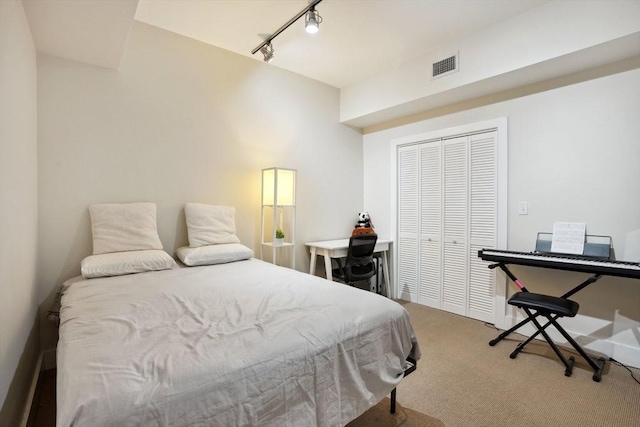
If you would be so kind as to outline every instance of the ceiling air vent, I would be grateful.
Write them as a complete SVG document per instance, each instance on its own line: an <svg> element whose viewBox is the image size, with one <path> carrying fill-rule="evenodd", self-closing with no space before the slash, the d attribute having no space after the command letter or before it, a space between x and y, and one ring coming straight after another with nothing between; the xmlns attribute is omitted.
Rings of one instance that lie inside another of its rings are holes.
<svg viewBox="0 0 640 427"><path fill-rule="evenodd" d="M437 78L458 71L458 55L456 54L436 62L432 64L432 78Z"/></svg>

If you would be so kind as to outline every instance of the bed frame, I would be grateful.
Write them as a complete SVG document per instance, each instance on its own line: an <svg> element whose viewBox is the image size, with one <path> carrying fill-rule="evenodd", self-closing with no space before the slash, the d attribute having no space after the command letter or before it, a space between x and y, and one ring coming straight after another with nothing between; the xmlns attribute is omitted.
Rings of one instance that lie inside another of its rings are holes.
<svg viewBox="0 0 640 427"><path fill-rule="evenodd" d="M417 369L417 362L413 358L409 357L405 361L403 377L405 377L409 375ZM396 412L396 388L394 388L391 393L390 413L393 414Z"/></svg>

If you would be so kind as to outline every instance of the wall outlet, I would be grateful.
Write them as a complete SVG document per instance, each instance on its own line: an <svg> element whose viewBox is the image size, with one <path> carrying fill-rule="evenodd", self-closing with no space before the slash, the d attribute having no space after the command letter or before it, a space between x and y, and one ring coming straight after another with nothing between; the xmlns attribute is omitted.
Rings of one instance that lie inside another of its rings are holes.
<svg viewBox="0 0 640 427"><path fill-rule="evenodd" d="M527 215L528 213L528 203L526 202L519 202L518 205L518 214L521 215Z"/></svg>

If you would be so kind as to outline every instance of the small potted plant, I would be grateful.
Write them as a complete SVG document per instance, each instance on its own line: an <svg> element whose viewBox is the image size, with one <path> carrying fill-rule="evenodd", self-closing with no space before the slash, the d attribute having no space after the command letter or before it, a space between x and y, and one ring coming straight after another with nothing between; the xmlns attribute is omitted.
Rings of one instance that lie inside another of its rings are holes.
<svg viewBox="0 0 640 427"><path fill-rule="evenodd" d="M280 246L281 245L284 243L285 234L281 228L277 228L276 231L275 236L275 240L274 245Z"/></svg>

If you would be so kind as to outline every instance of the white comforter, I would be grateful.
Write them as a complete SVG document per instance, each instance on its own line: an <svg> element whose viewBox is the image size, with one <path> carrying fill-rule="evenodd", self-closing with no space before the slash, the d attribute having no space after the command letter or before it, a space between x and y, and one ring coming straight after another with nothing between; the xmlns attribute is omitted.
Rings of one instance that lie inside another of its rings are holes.
<svg viewBox="0 0 640 427"><path fill-rule="evenodd" d="M342 426L376 404L401 381L404 360L409 355L417 359L420 355L408 314L401 305L378 295L253 259L222 265L186 268L90 280L72 279L65 283L62 299L60 335L58 347L57 426Z"/></svg>

